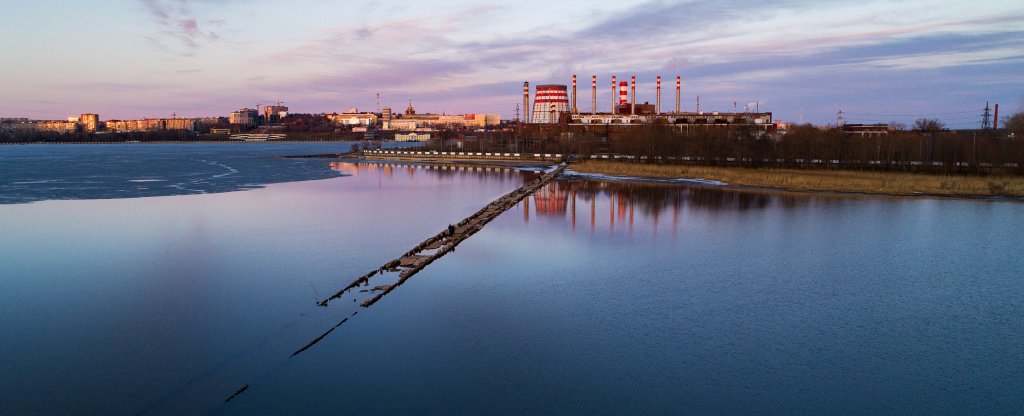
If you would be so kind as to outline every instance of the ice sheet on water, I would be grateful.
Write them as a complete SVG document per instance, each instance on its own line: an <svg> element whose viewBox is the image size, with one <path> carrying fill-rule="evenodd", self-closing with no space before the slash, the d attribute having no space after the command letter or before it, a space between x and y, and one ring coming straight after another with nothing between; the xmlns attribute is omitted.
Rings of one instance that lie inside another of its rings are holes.
<svg viewBox="0 0 1024 416"><path fill-rule="evenodd" d="M48 145L0 146L0 204L25 203L55 199L92 199L125 198L225 192L252 189L275 183L333 178L344 175L331 169L324 159L272 158L268 156L338 153L348 152L350 145L346 143L202 143L198 144Z"/></svg>
<svg viewBox="0 0 1024 416"><path fill-rule="evenodd" d="M574 177L586 179L608 181L633 181L663 183L674 183L713 186L724 186L729 185L725 182L700 178L653 178L631 177L597 174L583 173L577 172L570 169L565 169L563 176L570 177Z"/></svg>

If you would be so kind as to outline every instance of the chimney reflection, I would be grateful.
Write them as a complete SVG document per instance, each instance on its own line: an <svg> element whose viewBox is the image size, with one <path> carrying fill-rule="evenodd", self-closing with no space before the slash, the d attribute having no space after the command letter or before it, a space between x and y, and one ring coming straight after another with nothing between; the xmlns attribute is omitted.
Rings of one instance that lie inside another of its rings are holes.
<svg viewBox="0 0 1024 416"><path fill-rule="evenodd" d="M570 229L575 230L577 223L577 203L590 201L590 229L593 234L598 228L597 218L607 210L607 228L609 233L614 234L616 223L625 224L630 236L636 226L646 228L649 221L653 236L667 226L674 237L683 223L683 209L703 211L737 211L758 210L774 205L788 209L850 197L809 195L752 190L741 190L673 184L622 182L606 182L579 180L556 180L533 195L537 215L566 218ZM669 224L660 220L664 210L671 210L672 220ZM529 204L527 200L524 221L528 220ZM597 204L598 198L607 198L607 204Z"/></svg>
<svg viewBox="0 0 1024 416"><path fill-rule="evenodd" d="M573 189L570 196L571 206L572 225L572 229L575 233L576 225L576 191L577 190Z"/></svg>
<svg viewBox="0 0 1024 416"><path fill-rule="evenodd" d="M848 196L799 194L774 191L743 190L675 184L603 181L591 181L575 179L561 179L552 182L521 202L522 222L529 223L532 208L550 224L556 224L560 217L574 232L577 225L577 203L590 203L590 229L592 234L605 226L610 234L614 234L616 225L625 223L631 236L635 227L646 228L649 221L654 235L669 227L673 236L686 224L685 220L726 211L755 211L770 207L785 210L802 208L811 205L829 204L852 198ZM388 184L396 181L395 174L404 170L403 180L414 180L417 186L440 184L455 186L462 182L471 184L475 181L497 181L504 184L510 190L535 179L538 173L521 171L510 168L448 165L416 165L389 163L356 163L339 161L327 163L331 169L349 175L372 174L378 176L383 190ZM671 208L672 222L661 221L662 211ZM607 214L607 225L596 219ZM598 199L605 201L599 204Z"/></svg>
<svg viewBox="0 0 1024 416"><path fill-rule="evenodd" d="M533 196L536 207L536 212L538 215L551 216L558 216L565 217L569 198L569 193L567 189L550 184L535 192Z"/></svg>
<svg viewBox="0 0 1024 416"><path fill-rule="evenodd" d="M528 196L523 199L524 213L524 223L526 223L529 221L530 201L530 196Z"/></svg>

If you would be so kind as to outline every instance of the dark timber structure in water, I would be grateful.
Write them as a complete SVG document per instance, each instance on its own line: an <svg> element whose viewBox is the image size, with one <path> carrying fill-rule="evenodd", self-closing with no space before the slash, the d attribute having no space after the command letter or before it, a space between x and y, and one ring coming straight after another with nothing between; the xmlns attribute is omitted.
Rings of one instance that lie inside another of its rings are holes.
<svg viewBox="0 0 1024 416"><path fill-rule="evenodd" d="M486 224L537 190L546 185L565 170L566 165L562 164L552 171L544 174L539 178L499 198L453 226L451 232L445 230L427 239L396 259L389 261L379 268L359 277L330 297L319 302L319 306L326 306L332 301L339 299L347 293L352 292L361 287L367 287L356 292L365 294L360 306L369 307L435 260L450 252L460 243L480 230ZM371 278L376 285L370 289ZM353 301L359 300L354 296Z"/></svg>

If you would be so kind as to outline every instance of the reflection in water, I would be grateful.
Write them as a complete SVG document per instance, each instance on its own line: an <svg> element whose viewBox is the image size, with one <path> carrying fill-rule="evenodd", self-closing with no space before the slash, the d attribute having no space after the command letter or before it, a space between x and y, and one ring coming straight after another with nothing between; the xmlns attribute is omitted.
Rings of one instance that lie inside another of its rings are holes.
<svg viewBox="0 0 1024 416"><path fill-rule="evenodd" d="M496 180L503 182L513 179L526 180L539 176L540 172L530 171L522 171L511 167L489 166L443 165L361 162L358 163L340 162L329 162L330 168L335 171L356 176L370 174L389 179L396 179L395 174L404 175L410 179L421 177L446 178L471 178L475 180L479 179L485 181Z"/></svg>
<svg viewBox="0 0 1024 416"><path fill-rule="evenodd" d="M524 200L520 207L523 211L524 222L528 221L531 214L553 219L565 218L571 225L572 229L576 229L578 216L588 214L591 232L596 229L602 218L606 218L608 230L613 232L619 227L631 231L638 222L649 222L656 233L663 215L671 215L673 230L678 225L683 213L689 210L701 210L719 214L730 211L742 211L765 210L772 207L792 209L814 206L831 205L844 200L870 198L861 196L814 194L738 189L728 189L675 184L636 182L612 182L572 179L555 181L533 194L533 209L529 200Z"/></svg>

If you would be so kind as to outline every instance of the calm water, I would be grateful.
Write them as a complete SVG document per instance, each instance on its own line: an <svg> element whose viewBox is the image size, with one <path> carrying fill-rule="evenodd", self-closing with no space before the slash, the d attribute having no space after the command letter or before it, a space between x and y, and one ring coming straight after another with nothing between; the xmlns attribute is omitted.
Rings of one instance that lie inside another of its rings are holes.
<svg viewBox="0 0 1024 416"><path fill-rule="evenodd" d="M1024 412L1024 262L1021 258L1024 205L1001 202L819 196L613 182L557 181L507 213L369 309L365 309L313 347L292 359L288 355L360 308L342 303L319 309L315 302L537 174L497 169L447 169L397 165L332 163L320 159L309 166L319 175L242 192L120 199L58 200L0 206L0 407L4 414L595 414L768 413L1010 414ZM228 404L223 400L246 383L252 387ZM68 173L51 166L49 179L64 179Z"/></svg>

